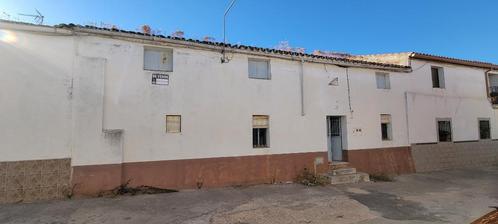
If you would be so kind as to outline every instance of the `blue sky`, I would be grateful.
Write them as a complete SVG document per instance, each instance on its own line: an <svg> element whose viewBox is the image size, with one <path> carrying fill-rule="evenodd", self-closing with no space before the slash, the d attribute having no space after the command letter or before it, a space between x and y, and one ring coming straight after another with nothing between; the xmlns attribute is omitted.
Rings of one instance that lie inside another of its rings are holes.
<svg viewBox="0 0 498 224"><path fill-rule="evenodd" d="M281 41L288 41L292 47L302 47L311 52L316 49L361 54L414 51L467 59L471 59L498 63L498 1L490 0L373 0L343 0L339 1L327 0L238 0L228 17L227 32L229 42L266 47L274 47ZM200 39L206 36L211 36L218 40L222 40L222 15L230 0L163 0L159 1L103 0L68 1L58 0L0 0L0 14L6 13L18 18L17 13L33 13L35 8L45 14L45 24L74 23L84 24L97 23L114 24L123 29L136 30L143 24L147 24L167 35L177 30L183 30L186 37Z"/></svg>

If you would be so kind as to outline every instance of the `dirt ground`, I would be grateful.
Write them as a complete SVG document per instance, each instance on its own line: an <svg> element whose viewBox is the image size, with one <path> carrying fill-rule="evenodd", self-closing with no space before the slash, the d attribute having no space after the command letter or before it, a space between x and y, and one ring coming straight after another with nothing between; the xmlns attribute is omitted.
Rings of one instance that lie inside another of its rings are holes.
<svg viewBox="0 0 498 224"><path fill-rule="evenodd" d="M348 185L317 187L307 187L295 184L263 185L248 187L185 191L174 193L106 198L80 199L22 204L0 205L0 223L79 223L83 224L108 223L144 223L241 224L336 223L340 224L353 223L369 224L410 223L469 223L492 210L489 206L498 206L498 166L484 169L467 169L406 175L397 177L394 182L374 182Z"/></svg>

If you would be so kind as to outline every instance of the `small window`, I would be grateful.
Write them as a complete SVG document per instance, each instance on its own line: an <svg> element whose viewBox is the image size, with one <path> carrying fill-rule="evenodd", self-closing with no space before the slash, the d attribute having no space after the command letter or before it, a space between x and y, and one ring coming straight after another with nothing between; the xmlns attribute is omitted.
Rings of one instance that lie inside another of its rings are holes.
<svg viewBox="0 0 498 224"><path fill-rule="evenodd" d="M377 89L390 89L390 83L389 74L387 73L376 73L376 77Z"/></svg>
<svg viewBox="0 0 498 224"><path fill-rule="evenodd" d="M144 51L144 70L157 71L164 71L169 72L173 71L173 50L171 49L155 48L145 48Z"/></svg>
<svg viewBox="0 0 498 224"><path fill-rule="evenodd" d="M181 131L181 115L166 115L166 132L169 133L180 133Z"/></svg>
<svg viewBox="0 0 498 224"><path fill-rule="evenodd" d="M451 123L450 119L438 119L437 122L438 134L438 138L439 142L451 142L452 140L452 134Z"/></svg>
<svg viewBox="0 0 498 224"><path fill-rule="evenodd" d="M382 139L383 141L387 141L392 140L392 128L391 119L391 115L387 114L381 114L381 118L380 116L381 122L381 127Z"/></svg>
<svg viewBox="0 0 498 224"><path fill-rule="evenodd" d="M432 80L433 88L445 88L444 77L444 73L443 68L439 67L431 67Z"/></svg>
<svg viewBox="0 0 498 224"><path fill-rule="evenodd" d="M268 147L269 129L269 116L263 115L254 115L253 118L253 147L256 148L263 148Z"/></svg>
<svg viewBox="0 0 498 224"><path fill-rule="evenodd" d="M491 138L490 131L490 124L489 119L479 119L479 133L480 139L489 139Z"/></svg>
<svg viewBox="0 0 498 224"><path fill-rule="evenodd" d="M270 65L269 60L259 59L249 58L248 61L248 68L249 78L258 79L270 79Z"/></svg>

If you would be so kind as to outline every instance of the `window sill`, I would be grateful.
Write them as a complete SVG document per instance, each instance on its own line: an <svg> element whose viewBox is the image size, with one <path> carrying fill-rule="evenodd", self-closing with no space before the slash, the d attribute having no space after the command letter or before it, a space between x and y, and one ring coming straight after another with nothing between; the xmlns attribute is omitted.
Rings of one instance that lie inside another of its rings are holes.
<svg viewBox="0 0 498 224"><path fill-rule="evenodd" d="M253 149L267 149L271 147L268 146L253 146Z"/></svg>
<svg viewBox="0 0 498 224"><path fill-rule="evenodd" d="M173 70L153 70L145 69L145 68L142 70L149 72L173 72Z"/></svg>
<svg viewBox="0 0 498 224"><path fill-rule="evenodd" d="M271 80L271 78L257 78L249 77L249 79L262 80Z"/></svg>

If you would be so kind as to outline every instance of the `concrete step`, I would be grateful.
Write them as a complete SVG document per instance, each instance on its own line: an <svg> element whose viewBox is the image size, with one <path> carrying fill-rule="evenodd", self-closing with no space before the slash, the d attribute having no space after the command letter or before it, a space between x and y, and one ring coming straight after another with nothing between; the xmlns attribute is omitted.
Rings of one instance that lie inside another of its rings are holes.
<svg viewBox="0 0 498 224"><path fill-rule="evenodd" d="M329 164L329 169L332 170L344 168L346 168L350 167L349 163L347 162L336 162L334 161Z"/></svg>
<svg viewBox="0 0 498 224"><path fill-rule="evenodd" d="M352 174L356 173L356 168L349 167L347 168L341 168L332 170L329 172L330 174L335 176L338 175Z"/></svg>
<svg viewBox="0 0 498 224"><path fill-rule="evenodd" d="M360 172L351 174L336 175L326 174L327 177L332 185L341 184L349 184L353 183L366 182L370 181L369 176L368 174Z"/></svg>

